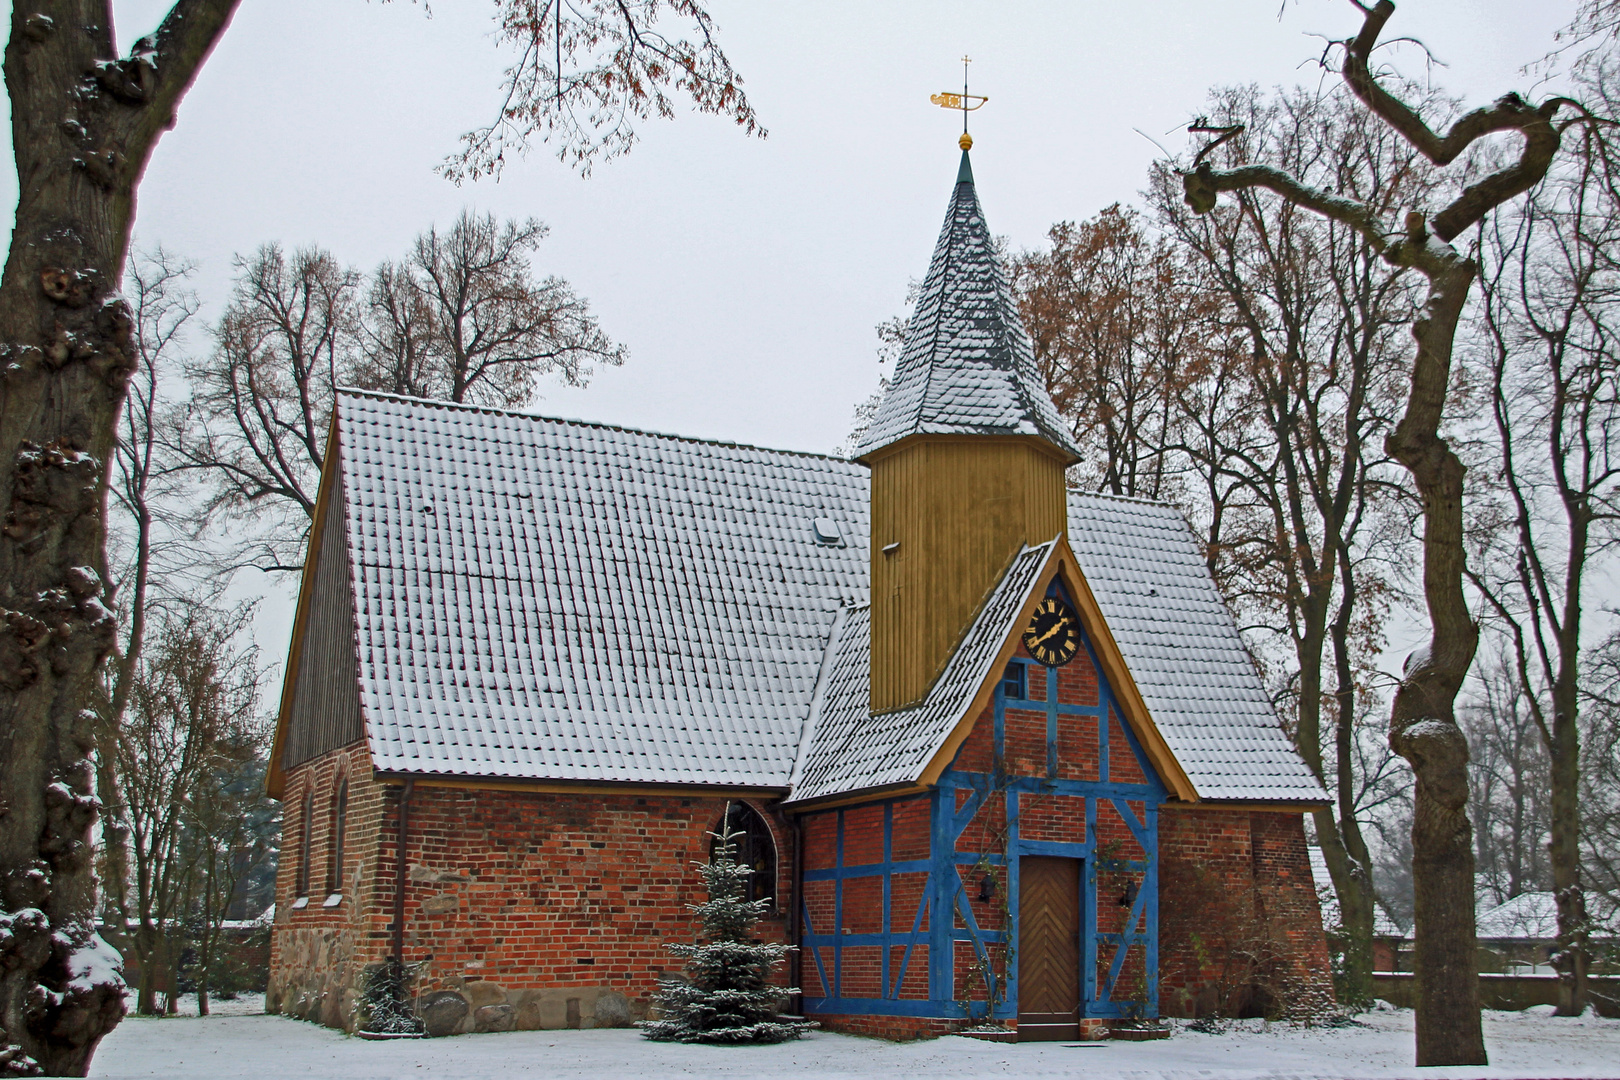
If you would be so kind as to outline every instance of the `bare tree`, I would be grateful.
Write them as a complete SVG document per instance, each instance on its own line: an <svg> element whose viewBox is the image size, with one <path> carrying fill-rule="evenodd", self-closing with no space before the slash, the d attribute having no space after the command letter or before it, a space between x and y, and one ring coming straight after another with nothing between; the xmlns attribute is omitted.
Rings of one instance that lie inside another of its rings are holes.
<svg viewBox="0 0 1620 1080"><path fill-rule="evenodd" d="M1467 745L1454 716L1456 696L1474 656L1479 632L1464 594L1463 464L1441 433L1457 326L1476 274L1476 264L1450 242L1476 225L1491 211L1530 190L1545 176L1569 122L1555 119L1572 102L1558 96L1534 106L1515 93L1458 117L1443 134L1435 131L1418 111L1380 85L1369 60L1396 6L1389 0L1368 6L1354 0L1364 19L1359 33L1338 45L1344 83L1372 112L1436 166L1449 166L1494 133L1513 132L1523 140L1518 154L1434 201L1432 210L1412 207L1402 221L1379 206L1262 163L1217 170L1209 160L1212 151L1235 132L1225 131L1201 151L1183 177L1185 199L1198 214L1214 210L1219 194L1260 187L1352 229L1387 263L1416 270L1427 282L1427 296L1411 329L1417 346L1404 413L1385 440L1386 451L1408 471L1423 508L1423 591L1430 625L1430 642L1410 657L1391 707L1390 744L1411 763L1417 780L1413 825L1417 973L1416 1062L1419 1066L1485 1063L1474 963L1473 856L1468 808Z"/></svg>
<svg viewBox="0 0 1620 1080"><path fill-rule="evenodd" d="M1346 947L1342 993L1355 1005L1371 1001L1374 898L1371 855L1362 832L1356 773L1361 684L1382 644L1381 627L1390 591L1389 484L1376 436L1389 428L1402 364L1401 330L1412 320L1417 299L1403 268L1386 265L1350 227L1254 189L1240 189L1229 205L1201 215L1187 212L1176 176L1160 169L1151 194L1161 221L1207 269L1205 277L1246 356L1237 373L1245 422L1198 428L1203 438L1189 449L1196 469L1218 468L1241 492L1228 491L1224 513L1243 540L1228 543L1226 589L1286 640L1295 681L1289 696L1296 745L1337 804L1314 814L1314 825L1338 895ZM1343 92L1300 90L1270 95L1242 86L1212 94L1213 124L1238 132L1225 149L1234 160L1264 162L1308 184L1327 186L1383 212L1420 201L1433 185L1417 153ZM1324 736L1323 709L1331 701L1333 720ZM1335 686L1327 692L1324 665L1331 667Z"/></svg>
<svg viewBox="0 0 1620 1080"><path fill-rule="evenodd" d="M167 473L161 431L168 408L167 387L177 379L186 331L200 304L187 283L194 271L191 263L160 247L133 253L124 285L134 313L133 343L137 364L122 411L109 488L109 535L101 574L122 618L123 627L104 673L105 692L97 741L97 793L103 804L102 877L107 907L120 918L127 914L127 831L115 764L118 729L126 712L152 608L163 603L175 586L196 580L185 569L192 546L178 523L185 500Z"/></svg>
<svg viewBox="0 0 1620 1080"><path fill-rule="evenodd" d="M102 661L115 644L115 619L102 601L103 488L129 374L135 369L130 306L116 292L128 246L138 185L160 135L174 124L179 104L236 10L238 0L175 0L153 33L120 50L111 0L43 0L13 7L4 63L20 196L0 289L0 344L8 381L0 406L0 488L8 514L0 549L0 583L7 598L0 633L0 797L0 924L8 944L0 971L0 1069L82 1075L99 1040L123 1016L123 987L97 963L92 923L96 881L87 839L98 814L90 762ZM522 49L495 126L471 138L450 170L459 176L492 172L530 136L554 139L560 155L584 169L599 156L625 152L642 117L673 115L673 94L763 135L703 7L694 0L571 3L493 0L503 40ZM690 40L656 28L665 20L694 27Z"/></svg>
<svg viewBox="0 0 1620 1080"><path fill-rule="evenodd" d="M536 281L528 257L547 233L538 220L497 222L494 216L464 210L447 233L432 229L418 237L409 256L400 264L385 264L374 274L367 305L366 358L355 377L360 384L421 397L513 407L533 401L539 377L553 374L569 385L584 385L596 364L621 365L627 352L603 333L588 307L567 282L553 275Z"/></svg>
<svg viewBox="0 0 1620 1080"><path fill-rule="evenodd" d="M497 44L516 47L520 59L505 71L503 103L492 123L463 135L462 151L448 158L440 171L455 181L501 173L510 152L521 156L535 139L556 144L558 158L588 173L595 159L609 160L629 151L636 141L636 121L674 116L672 91L684 93L699 112L730 118L748 134L766 135L742 89L742 80L715 42L715 23L697 0L499 0ZM682 26L672 37L661 24L666 20Z"/></svg>
<svg viewBox="0 0 1620 1080"><path fill-rule="evenodd" d="M1046 382L1060 413L1069 419L1079 443L1091 449L1079 482L1115 494L1161 499L1171 494L1176 467L1171 460L1178 399L1184 384L1200 373L1209 350L1208 331L1212 314L1197 290L1190 288L1175 251L1165 240L1152 241L1137 212L1115 204L1084 223L1060 222L1048 232L1048 247L1021 254L1013 263L1013 288Z"/></svg>
<svg viewBox="0 0 1620 1080"><path fill-rule="evenodd" d="M278 245L265 245L250 259L241 258L231 299L215 332L215 348L209 356L192 364L188 372L193 389L188 410L176 418L170 443L181 468L205 478L212 488L209 513L224 512L239 519L270 519L249 560L262 570L296 570L314 512L318 479L324 458L334 391L354 364L359 275L319 248L299 249L289 258Z"/></svg>
<svg viewBox="0 0 1620 1080"><path fill-rule="evenodd" d="M185 933L195 950L195 981L199 1015L209 1015L211 993L225 972L225 925L242 899L243 887L255 870L274 855L275 806L264 791L264 763L269 750L269 727L250 697L258 690L256 682L241 685L237 703L238 710L225 736L216 743L212 759L202 771L187 801L183 841L192 875L191 902L184 918ZM252 665L251 655L239 661Z"/></svg>
<svg viewBox="0 0 1620 1080"><path fill-rule="evenodd" d="M1525 704L1549 757L1551 883L1557 899L1559 928L1554 963L1561 976L1559 1015L1578 1016L1585 1010L1590 959L1588 920L1580 870L1580 722L1582 634L1596 560L1614 542L1620 514L1613 483L1620 475L1620 342L1614 334L1620 314L1620 283L1614 252L1620 244L1620 158L1606 128L1588 124L1564 161L1528 199L1499 211L1481 227L1483 333L1478 336L1494 424L1491 473L1503 495L1499 515L1478 515L1480 552L1470 577L1503 625ZM1581 80L1582 92L1610 112L1620 101L1600 66L1598 80Z"/></svg>
<svg viewBox="0 0 1620 1080"><path fill-rule="evenodd" d="M1469 740L1470 758L1471 813L1476 823L1476 863L1478 879L1498 905L1524 892L1542 890L1552 882L1544 845L1549 829L1550 810L1547 797L1550 778L1547 758L1525 690L1517 658L1510 647L1490 649L1475 667L1477 692L1460 712L1460 721Z"/></svg>
<svg viewBox="0 0 1620 1080"><path fill-rule="evenodd" d="M1599 905L1607 919L1605 928L1610 938L1620 937L1620 631L1614 632L1590 650L1584 661L1582 725L1583 761L1583 786L1579 803L1582 813L1583 866L1587 890L1601 899Z"/></svg>
<svg viewBox="0 0 1620 1080"><path fill-rule="evenodd" d="M116 765L127 811L133 874L132 946L141 966L136 1009L143 1014L160 1013L156 998L158 972L172 970L177 962L175 922L184 912L184 897L192 872L184 839L189 805L240 717L250 714L256 702L259 673L252 650L237 651L233 641L251 617L250 607L217 614L197 604L165 612L136 675L129 714L119 732Z"/></svg>

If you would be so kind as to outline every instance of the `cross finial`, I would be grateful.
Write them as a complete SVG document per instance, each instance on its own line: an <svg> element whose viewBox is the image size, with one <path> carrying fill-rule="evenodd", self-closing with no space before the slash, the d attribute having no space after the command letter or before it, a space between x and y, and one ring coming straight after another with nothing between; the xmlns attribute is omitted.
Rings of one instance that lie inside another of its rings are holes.
<svg viewBox="0 0 1620 1080"><path fill-rule="evenodd" d="M972 139L968 131L968 120L967 113L981 107L989 100L985 96L968 94L968 66L971 62L971 58L966 54L961 58L964 66L964 85L961 93L943 92L930 96L931 102L944 108L960 109L963 115L963 131L958 143L964 151L971 148Z"/></svg>

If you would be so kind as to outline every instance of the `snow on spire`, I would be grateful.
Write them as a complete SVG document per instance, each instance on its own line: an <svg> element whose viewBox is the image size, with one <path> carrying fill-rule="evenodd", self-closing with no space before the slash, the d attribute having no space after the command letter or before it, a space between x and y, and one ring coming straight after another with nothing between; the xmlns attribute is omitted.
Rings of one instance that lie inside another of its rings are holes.
<svg viewBox="0 0 1620 1080"><path fill-rule="evenodd" d="M1005 267L998 256L976 194L968 151L963 150L957 181L938 243L908 328L904 347L886 394L857 452L861 461L880 450L915 434L1031 435L1041 438L1075 461L1081 453L1053 403L1035 363L1031 342L1018 316Z"/></svg>

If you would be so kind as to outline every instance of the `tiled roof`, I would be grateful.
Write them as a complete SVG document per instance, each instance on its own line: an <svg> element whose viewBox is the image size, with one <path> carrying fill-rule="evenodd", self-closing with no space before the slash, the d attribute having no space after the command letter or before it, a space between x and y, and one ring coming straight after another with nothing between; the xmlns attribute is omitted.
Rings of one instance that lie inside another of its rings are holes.
<svg viewBox="0 0 1620 1080"><path fill-rule="evenodd" d="M1069 492L1069 542L1154 721L1203 800L1320 800L1326 797L1283 730L1230 613L1204 563L1196 538L1178 509L1151 501Z"/></svg>
<svg viewBox="0 0 1620 1080"><path fill-rule="evenodd" d="M348 540L355 584L362 702L374 761L380 770L523 778L616 780L786 787L831 625L844 599L865 596L868 487L864 469L843 460L681 439L601 426L347 392L338 402L341 470L349 509ZM839 546L816 541L817 517L829 518L843 535Z"/></svg>
<svg viewBox="0 0 1620 1080"><path fill-rule="evenodd" d="M1500 905L1482 911L1476 918L1476 937L1485 940L1553 942L1558 934L1557 894L1549 891L1523 892ZM1613 941L1620 928L1616 906L1602 893L1590 890L1585 897L1588 917L1592 924L1589 931L1596 940Z"/></svg>
<svg viewBox="0 0 1620 1080"><path fill-rule="evenodd" d="M993 626L1024 582L1014 566L928 703L872 721L896 738L850 741L836 763L816 757L823 737L804 738L807 719L829 723L825 738L866 693L868 472L850 461L347 391L338 402L339 456L355 595L362 704L375 765L383 771L524 779L637 781L786 788L803 744L802 783L886 783L929 755L960 679L970 679ZM1165 505L1070 493L1070 543L1157 725L1203 798L1318 799L1323 796L1285 737L1181 516ZM828 518L842 538L832 545L816 540L816 518ZM845 622L827 655L835 619Z"/></svg>
<svg viewBox="0 0 1620 1080"><path fill-rule="evenodd" d="M889 387L858 450L863 457L914 434L1018 434L1040 436L1077 461L1081 454L1051 399L1037 369L1030 340L1021 323L1006 274L980 208L964 150L962 170Z"/></svg>
<svg viewBox="0 0 1620 1080"><path fill-rule="evenodd" d="M1341 912L1325 855L1319 846L1312 844L1308 850L1313 879L1321 911L1322 924L1325 930L1336 931L1341 927ZM1406 938L1406 932L1390 915L1382 902L1375 897L1374 904L1374 935L1381 937Z"/></svg>
<svg viewBox="0 0 1620 1080"><path fill-rule="evenodd" d="M826 687L811 715L812 734L807 740L803 769L788 802L799 802L844 792L914 783L954 729L987 677L1015 618L1041 580L1039 573L1055 545L1051 542L1021 551L998 584L924 701L912 707L869 716L870 607L862 606L852 611L832 644Z"/></svg>

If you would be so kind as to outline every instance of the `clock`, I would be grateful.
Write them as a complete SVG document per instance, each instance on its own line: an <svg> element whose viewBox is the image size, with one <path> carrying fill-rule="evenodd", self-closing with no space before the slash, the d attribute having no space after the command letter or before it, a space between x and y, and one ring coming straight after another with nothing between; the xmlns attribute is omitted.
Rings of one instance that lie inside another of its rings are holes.
<svg viewBox="0 0 1620 1080"><path fill-rule="evenodd" d="M1049 596L1043 599L1035 609L1028 627L1023 636L1024 645L1036 660L1047 666L1058 666L1068 663L1076 655L1081 640L1077 615L1071 606L1058 597Z"/></svg>

